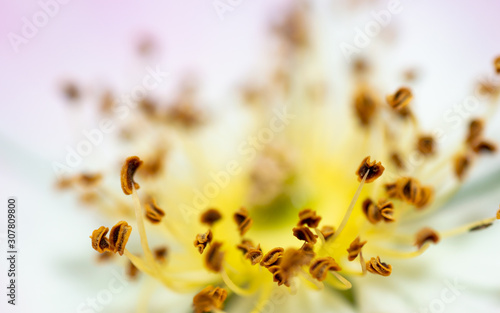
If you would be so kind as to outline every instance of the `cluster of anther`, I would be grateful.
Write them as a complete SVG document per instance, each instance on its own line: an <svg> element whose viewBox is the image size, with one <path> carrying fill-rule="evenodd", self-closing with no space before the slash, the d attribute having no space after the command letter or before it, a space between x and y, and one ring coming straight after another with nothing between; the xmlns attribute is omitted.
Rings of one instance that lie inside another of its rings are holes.
<svg viewBox="0 0 500 313"><path fill-rule="evenodd" d="M371 199L367 198L362 205L363 214L364 213L371 224L376 224L382 220L386 222L394 222L394 207L393 202L382 199L380 199L376 205Z"/></svg>
<svg viewBox="0 0 500 313"><path fill-rule="evenodd" d="M485 127L483 119L473 119L469 124L468 133L465 141L466 147L466 151L459 154L455 157L454 164L454 169L455 173L459 179L463 179L471 165L475 154L484 153L482 152L491 153L496 152L497 149L495 144L490 141L484 139L484 129Z"/></svg>
<svg viewBox="0 0 500 313"><path fill-rule="evenodd" d="M387 194L390 198L395 198L416 206L418 208L422 208L427 205L432 201L434 192L432 187L428 186L422 186L420 182L417 179L409 177L401 177L393 183L386 184L385 187Z"/></svg>
<svg viewBox="0 0 500 313"><path fill-rule="evenodd" d="M108 238L106 236L109 230L109 228L102 226L94 231L90 237L91 239L91 243L93 248L100 253L107 252L111 252L115 253L117 252L121 255L123 255L125 248L132 230L132 227L124 221L120 221L114 226L112 228Z"/></svg>

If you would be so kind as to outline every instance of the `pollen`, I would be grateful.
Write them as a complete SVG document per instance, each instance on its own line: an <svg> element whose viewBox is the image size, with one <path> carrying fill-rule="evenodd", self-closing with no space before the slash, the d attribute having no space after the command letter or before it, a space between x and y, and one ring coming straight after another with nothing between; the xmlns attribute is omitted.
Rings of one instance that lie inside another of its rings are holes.
<svg viewBox="0 0 500 313"><path fill-rule="evenodd" d="M124 221L120 221L115 225L111 229L109 237L110 243L110 248L113 252L117 252L121 255L123 255L124 251L132 230L132 227L128 223Z"/></svg>

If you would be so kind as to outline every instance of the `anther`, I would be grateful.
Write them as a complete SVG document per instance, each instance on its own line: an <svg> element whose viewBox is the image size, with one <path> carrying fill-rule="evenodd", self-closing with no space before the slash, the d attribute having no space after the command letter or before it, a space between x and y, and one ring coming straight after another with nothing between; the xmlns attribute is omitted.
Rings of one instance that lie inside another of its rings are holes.
<svg viewBox="0 0 500 313"><path fill-rule="evenodd" d="M356 173L358 177L358 181L361 182L366 173L369 171L369 172L365 180L365 183L370 183L372 182L382 175L385 169L379 161L378 164L375 160L371 162L370 161L370 156L366 156L368 157L364 158L359 167Z"/></svg>
<svg viewBox="0 0 500 313"><path fill-rule="evenodd" d="M359 235L350 245L347 251L349 253L348 258L349 261L351 261L355 260L360 253L362 248L367 242L368 241L360 241Z"/></svg>
<svg viewBox="0 0 500 313"><path fill-rule="evenodd" d="M312 228L317 228L321 220L321 217L316 215L316 211L314 211L310 209L305 209L299 212L299 219L300 219L297 225L298 226L306 225Z"/></svg>
<svg viewBox="0 0 500 313"><path fill-rule="evenodd" d="M120 221L115 225L112 228L109 235L110 247L111 250L116 253L117 251L121 255L123 255L124 251L132 230L132 227L128 223L124 221Z"/></svg>
<svg viewBox="0 0 500 313"><path fill-rule="evenodd" d="M260 265L265 267L268 268L275 265L279 265L281 257L283 256L284 249L280 247L277 247L272 249L264 255L260 263Z"/></svg>
<svg viewBox="0 0 500 313"><path fill-rule="evenodd" d="M216 273L221 271L224 254L220 249L221 249L222 243L216 241L211 244L208 250L205 254L205 265L207 269Z"/></svg>
<svg viewBox="0 0 500 313"><path fill-rule="evenodd" d="M149 202L145 203L145 216L151 223L155 224L160 222L165 214L163 210L157 206L156 202L152 197Z"/></svg>
<svg viewBox="0 0 500 313"><path fill-rule="evenodd" d="M374 274L378 274L382 276L389 276L392 272L392 266L383 262L380 261L380 257L377 257L376 259L372 257L371 260L366 263L366 267L368 271Z"/></svg>
<svg viewBox="0 0 500 313"><path fill-rule="evenodd" d="M330 226L323 226L320 231L326 241L330 238L335 234L335 230L334 227Z"/></svg>
<svg viewBox="0 0 500 313"><path fill-rule="evenodd" d="M428 135L418 137L417 148L421 154L426 155L431 155L435 153L435 149L436 143L433 137Z"/></svg>
<svg viewBox="0 0 500 313"><path fill-rule="evenodd" d="M325 280L329 271L339 271L342 269L341 268L335 261L332 257L322 257L324 258L319 258L313 261L309 269L310 274L319 281L321 281Z"/></svg>
<svg viewBox="0 0 500 313"><path fill-rule="evenodd" d="M416 239L415 244L418 248L418 249L422 248L423 245L428 242L432 242L435 244L439 243L440 238L438 233L434 230L426 227L426 228L421 229L416 235Z"/></svg>
<svg viewBox="0 0 500 313"><path fill-rule="evenodd" d="M317 239L318 236L313 234L311 230L308 228L304 226L293 227L293 234L297 239L305 241L309 243L316 243Z"/></svg>
<svg viewBox="0 0 500 313"><path fill-rule="evenodd" d="M218 287L208 286L195 295L193 299L193 305L195 313L199 313L210 312L214 310L219 310L223 308L223 304L227 297L227 292L225 289Z"/></svg>
<svg viewBox="0 0 500 313"><path fill-rule="evenodd" d="M234 214L233 218L237 225L241 235L243 236L250 228L253 223L253 220L249 217L248 212L246 208L242 207L235 213Z"/></svg>
<svg viewBox="0 0 500 313"><path fill-rule="evenodd" d="M394 95L390 95L386 97L387 102L392 108L396 110L400 110L404 108L409 104L413 97L411 90L405 87L401 87L403 88L398 89Z"/></svg>
<svg viewBox="0 0 500 313"><path fill-rule="evenodd" d="M215 222L219 221L222 217L221 213L216 209L215 208L211 208L202 213L202 214L200 217L200 222L209 226L212 226Z"/></svg>
<svg viewBox="0 0 500 313"><path fill-rule="evenodd" d="M138 190L141 186L133 180L135 172L138 168L143 162L136 155L131 157L127 158L121 170L121 185L123 192L127 195L132 194L134 188Z"/></svg>
<svg viewBox="0 0 500 313"><path fill-rule="evenodd" d="M454 165L454 171L457 177L461 180L462 180L469 169L471 165L472 162L471 157L469 154L462 154L464 155L459 155L455 157L453 167Z"/></svg>
<svg viewBox="0 0 500 313"><path fill-rule="evenodd" d="M210 229L205 233L199 234L197 235L195 240L194 241L194 245L198 250L200 254L202 254L208 244L212 242L213 236L212 232Z"/></svg>
<svg viewBox="0 0 500 313"><path fill-rule="evenodd" d="M110 250L110 245L109 241L106 236L109 230L109 228L102 226L97 229L93 231L91 237L90 235L92 246L97 252L102 253Z"/></svg>

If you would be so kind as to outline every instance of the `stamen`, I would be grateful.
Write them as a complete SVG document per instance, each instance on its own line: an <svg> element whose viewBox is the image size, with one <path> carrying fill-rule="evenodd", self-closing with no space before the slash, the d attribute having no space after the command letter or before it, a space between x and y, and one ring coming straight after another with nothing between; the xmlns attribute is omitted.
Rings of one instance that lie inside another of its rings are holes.
<svg viewBox="0 0 500 313"><path fill-rule="evenodd" d="M201 313L213 311L215 309L219 310L223 308L223 304L227 297L227 292L225 289L218 287L208 286L195 295L193 299L193 305L195 313Z"/></svg>
<svg viewBox="0 0 500 313"><path fill-rule="evenodd" d="M220 251L222 244L222 242L219 242L215 241L217 242L212 243L209 248L206 254L205 255L205 265L209 271L216 272L216 273L220 272L222 268L222 264L224 256L224 252Z"/></svg>
<svg viewBox="0 0 500 313"><path fill-rule="evenodd" d="M427 227L422 229L417 233L416 238L415 245L419 248L417 249L421 249L424 244L428 242L432 242L436 244L440 241L439 235L436 231L430 228Z"/></svg>
<svg viewBox="0 0 500 313"><path fill-rule="evenodd" d="M244 255L250 250L254 248L255 246L252 241L247 239L243 239L241 243L237 245L237 248L242 251Z"/></svg>
<svg viewBox="0 0 500 313"><path fill-rule="evenodd" d="M474 119L469 123L467 139L466 140L467 144L471 144L475 142L480 138L481 138L484 130L484 120L480 119Z"/></svg>
<svg viewBox="0 0 500 313"><path fill-rule="evenodd" d="M149 202L146 202L145 207L145 216L151 223L156 224L160 222L165 214L163 210L157 206L155 199L151 198Z"/></svg>
<svg viewBox="0 0 500 313"><path fill-rule="evenodd" d="M132 230L132 227L128 223L124 221L119 221L116 225L112 227L109 237L111 251L116 252L123 256L124 251Z"/></svg>
<svg viewBox="0 0 500 313"><path fill-rule="evenodd" d="M132 188L132 196L134 203L135 214L139 232L141 244L144 254L147 260L150 264L154 264L154 258L152 253L149 247L148 242L147 235L145 229L143 217L143 212L139 197L135 188Z"/></svg>
<svg viewBox="0 0 500 313"><path fill-rule="evenodd" d="M200 219L201 223L206 224L211 227L214 223L218 221L222 218L222 214L216 209L215 208L211 208L202 213L202 214L200 217Z"/></svg>
<svg viewBox="0 0 500 313"><path fill-rule="evenodd" d="M297 226L301 226L306 225L309 227L313 228L317 228L321 220L321 217L316 215L316 211L314 211L310 209L305 209L300 212L299 213L299 219L300 219L297 225Z"/></svg>
<svg viewBox="0 0 500 313"><path fill-rule="evenodd" d="M102 226L97 229L93 231L91 236L88 237L91 238L91 242L92 246L97 252L102 253L106 251L110 251L110 245L109 241L106 236L109 230L109 228Z"/></svg>
<svg viewBox="0 0 500 313"><path fill-rule="evenodd" d="M463 180L464 176L471 166L472 160L471 156L469 154L465 154L463 155L459 155L455 157L454 162L454 170L457 177L461 180Z"/></svg>
<svg viewBox="0 0 500 313"><path fill-rule="evenodd" d="M402 88L398 89L394 95L390 95L385 98L387 102L393 109L397 110L401 110L407 106L411 101L414 98L410 89L405 87L400 87Z"/></svg>
<svg viewBox="0 0 500 313"><path fill-rule="evenodd" d="M330 240L332 241L339 236L347 224L347 223L356 203L359 197L362 190L362 188L371 170L367 170L364 174L364 175L352 200L346 212L340 225L335 233L331 238Z"/></svg>
<svg viewBox="0 0 500 313"><path fill-rule="evenodd" d="M268 268L272 266L279 265L280 263L281 258L283 255L284 249L280 247L277 247L272 249L261 259L260 265L265 267Z"/></svg>
<svg viewBox="0 0 500 313"><path fill-rule="evenodd" d="M494 217L490 217L492 218L487 218L483 220L468 224L445 232L441 232L442 238L447 238L465 233L467 232L481 230L486 228L492 225L492 223L498 218Z"/></svg>
<svg viewBox="0 0 500 313"><path fill-rule="evenodd" d="M226 269L223 267L220 273L222 278L224 282L229 288L232 291L238 295L243 296L247 296L251 295L256 291L254 290L241 288L232 281L228 275Z"/></svg>
<svg viewBox="0 0 500 313"><path fill-rule="evenodd" d="M314 262L310 265L309 272L313 277L319 281L321 281L325 280L329 271L340 271L341 267L337 264L333 258L328 256L328 257L319 258L313 261Z"/></svg>
<svg viewBox="0 0 500 313"><path fill-rule="evenodd" d="M484 140L483 140L476 142L472 147L473 151L476 153L493 153L497 151L497 148L495 144L491 142Z"/></svg>
<svg viewBox="0 0 500 313"><path fill-rule="evenodd" d="M263 254L262 250L260 247L260 245L259 245L255 248L253 248L248 251L245 255L245 259L246 258L250 260L252 265L256 265L257 264L262 260Z"/></svg>
<svg viewBox="0 0 500 313"><path fill-rule="evenodd" d="M242 207L234 214L234 220L236 223L240 232L240 235L243 236L250 228L253 223L253 220L249 217L248 212L246 208Z"/></svg>
<svg viewBox="0 0 500 313"><path fill-rule="evenodd" d="M402 159L398 153L394 152L393 152L390 157L392 161L397 168L401 170L405 169L405 167Z"/></svg>
<svg viewBox="0 0 500 313"><path fill-rule="evenodd" d="M383 262L380 261L380 257L375 258L371 258L371 260L366 263L366 267L368 271L374 274L378 274L382 276L390 276L392 272L392 266Z"/></svg>
<svg viewBox="0 0 500 313"><path fill-rule="evenodd" d="M212 242L213 236L212 232L210 229L205 233L201 234L197 234L196 238L194 241L194 245L198 250L200 254L202 254L208 244Z"/></svg>
<svg viewBox="0 0 500 313"><path fill-rule="evenodd" d="M358 236L350 245L347 251L349 253L348 258L349 261L352 261L356 259L356 258L361 252L362 247L367 243L367 241L363 241L363 242L360 241L360 237Z"/></svg>
<svg viewBox="0 0 500 313"><path fill-rule="evenodd" d="M333 271L334 272L328 272L337 279L335 280L330 279L330 277L327 277L326 282L328 283L335 288L341 290L348 290L352 288L352 284L345 278L337 272ZM340 285L339 283L340 281Z"/></svg>
<svg viewBox="0 0 500 313"><path fill-rule="evenodd" d="M359 89L361 90L357 91L354 97L354 106L356 114L359 120L363 126L368 126L372 121L377 109L377 103L375 99L368 91L364 89Z"/></svg>
<svg viewBox="0 0 500 313"><path fill-rule="evenodd" d="M141 187L132 179L136 171L143 162L136 156L131 156L125 160L125 162L121 170L121 185L123 192L127 195L132 194L133 189L138 189Z"/></svg>
<svg viewBox="0 0 500 313"><path fill-rule="evenodd" d="M305 241L309 243L315 244L317 242L317 238L318 236L313 234L311 230L305 226L301 226L297 227L293 227L293 234L297 239Z"/></svg>
<svg viewBox="0 0 500 313"><path fill-rule="evenodd" d="M428 156L431 155L435 153L436 145L436 143L433 137L429 135L423 135L425 136L420 136L418 139L417 148L421 154Z"/></svg>
<svg viewBox="0 0 500 313"><path fill-rule="evenodd" d="M356 173L358 176L358 181L361 182L364 176L366 176L365 181L366 183L370 183L372 182L382 175L385 169L380 162L377 163L376 161L370 162L370 156L368 156L362 161Z"/></svg>
<svg viewBox="0 0 500 313"><path fill-rule="evenodd" d="M166 247L160 247L158 248L157 248L153 251L154 253L155 258L159 263L163 263L165 262L168 255L168 248Z"/></svg>
<svg viewBox="0 0 500 313"><path fill-rule="evenodd" d="M330 226L323 226L320 231L320 232L326 242L329 238L330 238L335 234L335 230L334 227Z"/></svg>

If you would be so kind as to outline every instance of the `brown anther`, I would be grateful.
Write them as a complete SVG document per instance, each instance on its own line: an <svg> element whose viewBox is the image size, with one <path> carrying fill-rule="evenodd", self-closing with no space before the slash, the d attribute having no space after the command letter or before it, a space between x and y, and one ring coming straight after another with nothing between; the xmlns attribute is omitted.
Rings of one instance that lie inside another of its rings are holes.
<svg viewBox="0 0 500 313"><path fill-rule="evenodd" d="M497 148L495 144L491 142L484 140L479 140L481 141L477 141L472 147L473 151L477 153L483 153L481 152L488 153L493 153L497 151Z"/></svg>
<svg viewBox="0 0 500 313"><path fill-rule="evenodd" d="M210 208L201 214L200 219L201 223L205 224L209 226L212 226L215 222L219 221L222 217L221 213L216 209L214 208Z"/></svg>
<svg viewBox="0 0 500 313"><path fill-rule="evenodd" d="M401 170L405 168L404 163L402 159L398 153L394 152L395 153L392 153L390 157L392 162L393 162L396 167Z"/></svg>
<svg viewBox="0 0 500 313"><path fill-rule="evenodd" d="M436 143L433 137L429 135L423 135L418 138L417 147L417 148L421 154L426 155L431 155L435 153L435 149Z"/></svg>
<svg viewBox="0 0 500 313"><path fill-rule="evenodd" d="M376 205L371 199L367 198L362 204L362 210L365 215L370 223L374 224L378 223L381 219L382 217L378 208Z"/></svg>
<svg viewBox="0 0 500 313"><path fill-rule="evenodd" d="M281 257L283 256L284 249L280 247L276 247L267 252L263 257L260 263L260 265L265 267L268 268L275 265L279 265Z"/></svg>
<svg viewBox="0 0 500 313"><path fill-rule="evenodd" d="M155 224L160 222L165 214L163 210L157 206L156 201L152 198L146 203L145 204L145 216L151 223Z"/></svg>
<svg viewBox="0 0 500 313"><path fill-rule="evenodd" d="M323 226L320 230L325 240L327 240L332 237L335 233L335 229L331 226Z"/></svg>
<svg viewBox="0 0 500 313"><path fill-rule="evenodd" d="M123 255L124 251L132 230L132 227L128 223L124 221L120 221L114 226L112 228L109 235L110 244L110 248L113 252L117 252L121 255Z"/></svg>
<svg viewBox="0 0 500 313"><path fill-rule="evenodd" d="M139 107L142 112L147 116L149 117L153 117L156 115L157 111L157 105L152 99L148 98L144 98L140 101L139 102Z"/></svg>
<svg viewBox="0 0 500 313"><path fill-rule="evenodd" d="M390 201L382 200L382 199L378 201L377 207L379 211L381 216L384 220L386 222L393 222L394 220L394 206L392 202Z"/></svg>
<svg viewBox="0 0 500 313"><path fill-rule="evenodd" d="M469 124L468 134L467 137L466 142L470 144L471 144L475 142L482 137L484 129L484 120L480 119L473 119Z"/></svg>
<svg viewBox="0 0 500 313"><path fill-rule="evenodd" d="M497 74L500 74L500 56L498 57L494 60L494 66Z"/></svg>
<svg viewBox="0 0 500 313"><path fill-rule="evenodd" d="M397 182L393 183L391 183L385 184L385 186L386 192L389 198L399 198L399 191L397 186Z"/></svg>
<svg viewBox="0 0 500 313"><path fill-rule="evenodd" d="M163 246L164 247L159 247L157 248L153 251L155 259L160 263L164 263L165 262L168 255L168 248Z"/></svg>
<svg viewBox="0 0 500 313"><path fill-rule="evenodd" d="M207 286L197 294L194 296L193 301L194 313L201 313L210 312L215 309L219 310L223 309L223 304L227 297L227 291L224 289L219 287Z"/></svg>
<svg viewBox="0 0 500 313"><path fill-rule="evenodd" d="M321 220L321 217L316 215L316 211L314 211L310 209L305 209L299 212L299 219L300 219L297 225L298 226L306 225L312 228L317 228Z"/></svg>
<svg viewBox="0 0 500 313"><path fill-rule="evenodd" d="M370 183L372 182L382 175L385 169L379 161L378 164L375 160L371 162L370 161L370 156L364 158L355 174L359 175L358 176L358 180L360 183L367 172L368 170L369 172L366 178L365 183Z"/></svg>
<svg viewBox="0 0 500 313"><path fill-rule="evenodd" d="M121 185L123 192L127 195L133 194L133 189L140 189L140 185L133 180L135 172L138 168L143 162L136 156L131 156L126 159L124 164L121 170Z"/></svg>
<svg viewBox="0 0 500 313"><path fill-rule="evenodd" d="M462 154L464 155L459 155L455 157L453 167L454 165L454 171L457 177L461 180L462 180L469 169L471 165L472 161L471 156L467 154Z"/></svg>
<svg viewBox="0 0 500 313"><path fill-rule="evenodd" d="M406 177L398 179L397 183L397 187L399 192L399 198L409 203L415 203L419 194L421 187L420 182L416 179L409 177Z"/></svg>
<svg viewBox="0 0 500 313"><path fill-rule="evenodd" d="M81 185L87 187L91 187L97 185L102 179L102 175L98 173L96 174L81 174L76 177L76 181Z"/></svg>
<svg viewBox="0 0 500 313"><path fill-rule="evenodd" d="M349 255L348 256L348 260L351 261L355 260L361 251L362 247L368 242L366 241L360 241L359 235L350 245L347 251Z"/></svg>
<svg viewBox="0 0 500 313"><path fill-rule="evenodd" d="M267 269L273 274L273 282L277 282L278 286L280 286L284 284L285 286L290 287L290 273L286 271L282 268L279 266L272 266Z"/></svg>
<svg viewBox="0 0 500 313"><path fill-rule="evenodd" d="M376 114L377 104L376 100L365 90L361 89L361 90L357 92L354 98L354 106L356 114L358 118L363 126L369 126L372 120L375 114Z"/></svg>
<svg viewBox="0 0 500 313"><path fill-rule="evenodd" d="M222 243L216 241L211 244L208 250L205 254L205 265L208 270L218 273L222 269L222 265L224 254L220 249L221 249Z"/></svg>
<svg viewBox="0 0 500 313"><path fill-rule="evenodd" d="M255 248L253 248L248 251L245 255L245 259L246 258L250 260L252 265L255 265L261 261L263 257L263 253L261 247L260 249L260 245L259 245Z"/></svg>
<svg viewBox="0 0 500 313"><path fill-rule="evenodd" d="M376 259L372 257L370 261L366 262L366 269L370 272L374 274L378 274L382 276L389 276L392 272L392 266L383 262L380 261L380 257L377 257Z"/></svg>
<svg viewBox="0 0 500 313"><path fill-rule="evenodd" d="M240 235L243 236L250 228L253 223L253 220L249 217L248 212L246 208L242 207L236 213L235 212L233 217L238 227L239 232L240 230Z"/></svg>
<svg viewBox="0 0 500 313"><path fill-rule="evenodd" d="M165 161L167 153L167 148L160 146L150 155L146 158L146 162L144 162L141 168L141 174L146 177L153 177L161 173L165 166Z"/></svg>
<svg viewBox="0 0 500 313"><path fill-rule="evenodd" d="M415 203L415 204L418 210L428 205L433 200L434 196L434 191L432 187L426 186L420 187L420 191Z"/></svg>
<svg viewBox="0 0 500 313"><path fill-rule="evenodd" d="M73 101L77 100L81 97L81 93L79 89L75 84L71 82L67 82L63 87L63 92L64 94L67 99Z"/></svg>
<svg viewBox="0 0 500 313"><path fill-rule="evenodd" d="M305 226L299 226L293 228L293 235L300 240L302 240L311 243L316 243L318 235L313 234L311 230Z"/></svg>
<svg viewBox="0 0 500 313"><path fill-rule="evenodd" d="M315 260L314 260L309 269L310 274L319 281L322 281L326 279L329 270L330 271L339 271L342 269L341 268L335 261L332 257L322 257L324 258L319 258Z"/></svg>
<svg viewBox="0 0 500 313"><path fill-rule="evenodd" d="M202 254L208 244L212 242L213 236L212 231L209 229L206 233L198 234L197 233L196 238L194 242L194 246L198 249L199 253Z"/></svg>
<svg viewBox="0 0 500 313"><path fill-rule="evenodd" d="M127 276L131 279L135 279L137 278L138 270L136 266L130 261L128 261L128 266L127 264L126 272Z"/></svg>
<svg viewBox="0 0 500 313"><path fill-rule="evenodd" d="M396 110L400 110L406 107L411 101L413 97L412 93L410 89L405 87L401 87L403 88L398 89L394 95L390 95L386 97L387 102L392 108Z"/></svg>
<svg viewBox="0 0 500 313"><path fill-rule="evenodd" d="M493 225L493 223L491 222L487 223L483 223L475 226L469 229L469 231L476 231L485 229Z"/></svg>
<svg viewBox="0 0 500 313"><path fill-rule="evenodd" d="M243 239L240 244L237 245L237 248L242 251L244 255L249 251L249 250L254 249L255 246L252 241L247 239Z"/></svg>
<svg viewBox="0 0 500 313"><path fill-rule="evenodd" d="M101 227L93 231L91 236L88 238L91 238L91 242L92 246L97 252L102 253L110 250L110 245L109 241L106 236L109 230L109 228L102 226Z"/></svg>
<svg viewBox="0 0 500 313"><path fill-rule="evenodd" d="M422 229L416 234L416 239L415 244L418 248L418 249L422 248L422 247L426 242L431 241L435 244L439 243L440 238L438 233L434 230L430 228L427 227Z"/></svg>
<svg viewBox="0 0 500 313"><path fill-rule="evenodd" d="M282 268L286 271L293 272L299 267L304 265L308 265L311 261L302 248L298 250L296 249L290 248L285 250L282 257L280 265L281 269ZM309 249L312 246L308 246Z"/></svg>
<svg viewBox="0 0 500 313"><path fill-rule="evenodd" d="M496 219L500 220L500 209L499 209L496 214Z"/></svg>

